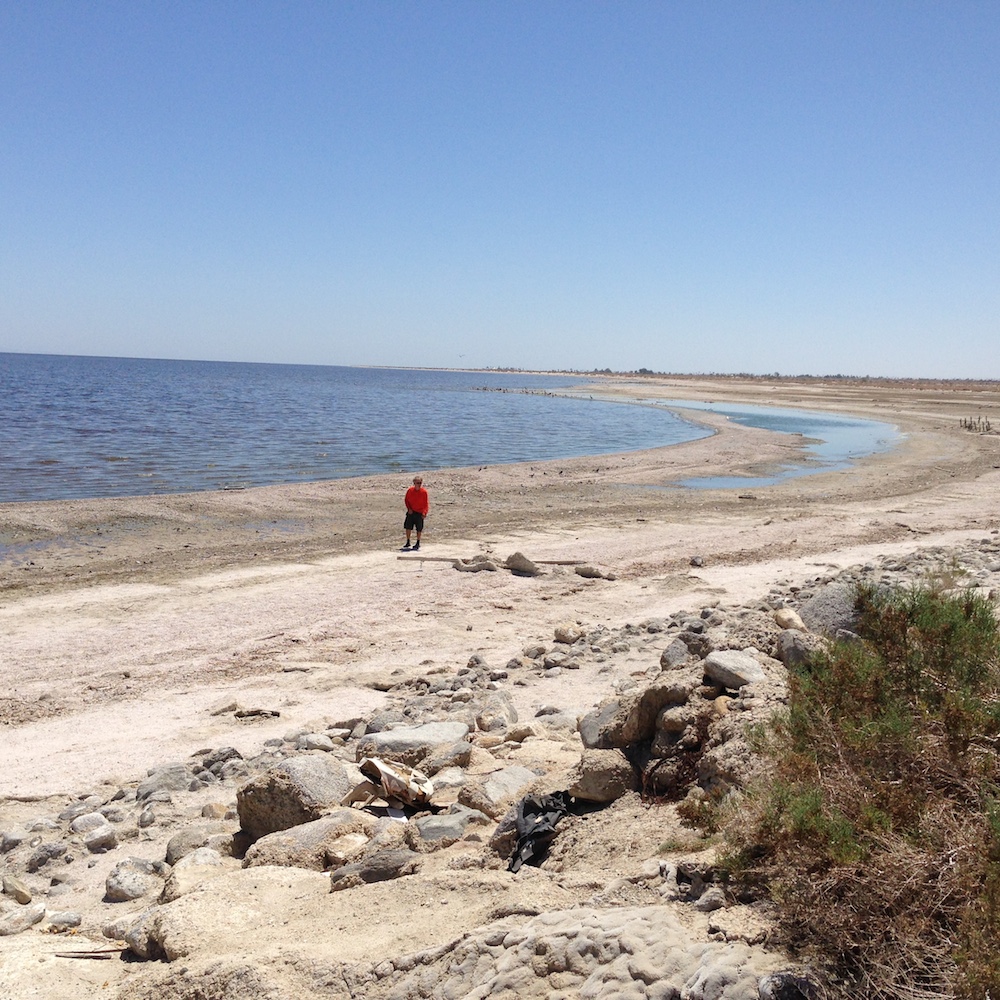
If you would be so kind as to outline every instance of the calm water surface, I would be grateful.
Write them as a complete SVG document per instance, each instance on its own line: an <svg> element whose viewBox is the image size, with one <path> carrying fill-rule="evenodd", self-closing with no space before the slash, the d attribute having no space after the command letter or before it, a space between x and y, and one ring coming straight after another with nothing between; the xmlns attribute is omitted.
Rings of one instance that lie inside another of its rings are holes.
<svg viewBox="0 0 1000 1000"><path fill-rule="evenodd" d="M901 436L895 425L845 415L793 410L777 407L707 403L675 400L659 404L714 412L728 416L734 422L756 428L801 435L806 439L806 462L786 466L773 475L764 477L700 477L677 482L680 487L708 489L765 487L796 477L846 468L859 458L888 451L900 442Z"/></svg>
<svg viewBox="0 0 1000 1000"><path fill-rule="evenodd" d="M311 366L0 354L0 502L148 494L244 487L413 470L571 457L661 446L704 437L708 432L658 408L546 395L548 391L582 382L568 377Z"/></svg>

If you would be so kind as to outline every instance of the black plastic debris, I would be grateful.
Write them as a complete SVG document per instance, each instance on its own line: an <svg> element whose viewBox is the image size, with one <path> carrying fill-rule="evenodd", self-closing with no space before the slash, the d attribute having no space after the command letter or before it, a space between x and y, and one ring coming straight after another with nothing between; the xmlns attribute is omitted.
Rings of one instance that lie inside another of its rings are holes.
<svg viewBox="0 0 1000 1000"><path fill-rule="evenodd" d="M516 820L517 842L508 866L509 871L516 873L523 864L540 865L547 853L549 845L556 835L556 826L563 817L569 814L572 797L565 790L545 795L528 795L518 803Z"/></svg>

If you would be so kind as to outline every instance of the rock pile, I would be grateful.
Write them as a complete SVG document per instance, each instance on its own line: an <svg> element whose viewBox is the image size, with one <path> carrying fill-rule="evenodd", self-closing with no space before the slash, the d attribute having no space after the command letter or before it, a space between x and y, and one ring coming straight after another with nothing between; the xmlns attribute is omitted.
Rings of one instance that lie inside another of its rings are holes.
<svg viewBox="0 0 1000 1000"><path fill-rule="evenodd" d="M445 996L752 998L801 979L783 956L766 950L766 913L728 898L714 873L712 853L679 825L672 803L720 794L747 781L756 763L744 735L749 723L765 720L785 698L786 668L830 637L853 632L848 586L859 579L893 584L945 573L992 591L1000 584L1000 545L994 535L960 550L935 549L820 576L805 586L780 581L760 603L742 607L709 606L614 629L565 622L496 669L476 655L458 670L438 667L388 683L388 708L369 718L329 719L319 732L291 731L248 759L231 747L203 748L186 761L165 763L131 785L72 799L50 813L31 815L29 804L0 833L0 936L72 929L124 943L137 958L167 960L167 966L136 966L118 1000L150 995L181 1000L204 996L397 998ZM566 790L580 806L560 824L548 861L508 874L517 802L525 796ZM513 687L574 670L606 672L613 695L580 718L549 704L527 721L517 716ZM358 764L367 757L420 769L434 786L426 804L403 811L377 801L363 810L341 804L365 777ZM380 908L398 922L399 941L379 956L360 948ZM671 834L686 841L688 853L661 859L658 851ZM463 900L461 912L446 918L448 898ZM641 672L631 669L638 651L646 661Z"/></svg>

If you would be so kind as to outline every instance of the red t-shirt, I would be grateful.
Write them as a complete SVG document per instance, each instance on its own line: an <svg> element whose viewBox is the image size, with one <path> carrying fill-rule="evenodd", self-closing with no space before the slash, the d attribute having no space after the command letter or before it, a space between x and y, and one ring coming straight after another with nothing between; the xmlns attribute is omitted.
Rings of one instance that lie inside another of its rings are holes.
<svg viewBox="0 0 1000 1000"><path fill-rule="evenodd" d="M429 499L427 490L423 487L411 486L407 491L405 497L405 504L408 511L412 511L427 517L429 510Z"/></svg>

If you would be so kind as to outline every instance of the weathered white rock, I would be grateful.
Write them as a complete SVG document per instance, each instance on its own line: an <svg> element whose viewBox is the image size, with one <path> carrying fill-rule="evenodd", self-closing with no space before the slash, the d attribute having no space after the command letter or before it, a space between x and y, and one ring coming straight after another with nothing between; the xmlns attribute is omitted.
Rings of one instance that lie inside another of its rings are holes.
<svg viewBox="0 0 1000 1000"><path fill-rule="evenodd" d="M117 846L117 833L113 825L105 820L103 825L87 831L83 836L83 842L89 852L93 853L102 853Z"/></svg>
<svg viewBox="0 0 1000 1000"><path fill-rule="evenodd" d="M790 608L782 608L774 611L773 616L775 623L782 629L795 629L799 631L806 631L806 628L801 618L795 610Z"/></svg>
<svg viewBox="0 0 1000 1000"><path fill-rule="evenodd" d="M74 818L70 825L71 832L78 834L84 834L88 832L102 827L108 823L107 819L101 812L88 812Z"/></svg>
<svg viewBox="0 0 1000 1000"><path fill-rule="evenodd" d="M296 743L297 748L303 750L317 750L328 752L335 749L335 744L328 735L320 733L308 733L299 737Z"/></svg>
<svg viewBox="0 0 1000 1000"><path fill-rule="evenodd" d="M494 819L498 819L505 812L508 805L523 796L532 785L538 781L538 775L524 767L513 765L490 774L484 781L471 781L461 789L458 800L461 804L484 813Z"/></svg>
<svg viewBox="0 0 1000 1000"><path fill-rule="evenodd" d="M554 637L556 642L571 645L575 643L586 635L586 629L574 622L564 622L557 626L554 631Z"/></svg>
<svg viewBox="0 0 1000 1000"><path fill-rule="evenodd" d="M132 857L117 863L108 875L105 884L105 900L109 902L124 902L138 899L156 889L162 888L163 880L152 861Z"/></svg>
<svg viewBox="0 0 1000 1000"><path fill-rule="evenodd" d="M758 683L766 680L766 674L758 661L752 656L744 651L729 649L710 652L702 663L706 675L727 689L738 689L752 683Z"/></svg>
<svg viewBox="0 0 1000 1000"><path fill-rule="evenodd" d="M10 911L0 916L0 937L15 935L21 933L42 920L45 915L45 905L39 902L17 907Z"/></svg>
<svg viewBox="0 0 1000 1000"><path fill-rule="evenodd" d="M542 574L541 568L535 563L519 552L516 552L507 557L504 564L514 575L519 576L534 577Z"/></svg>
<svg viewBox="0 0 1000 1000"><path fill-rule="evenodd" d="M139 784L136 794L137 800L141 802L150 798L154 793L186 790L189 786L192 775L190 768L184 763L175 763L153 770L144 781Z"/></svg>
<svg viewBox="0 0 1000 1000"><path fill-rule="evenodd" d="M359 740L355 759L360 760L364 757L384 757L413 766L437 749L464 739L469 733L469 726L460 722L435 722L416 726L406 726L369 734Z"/></svg>

